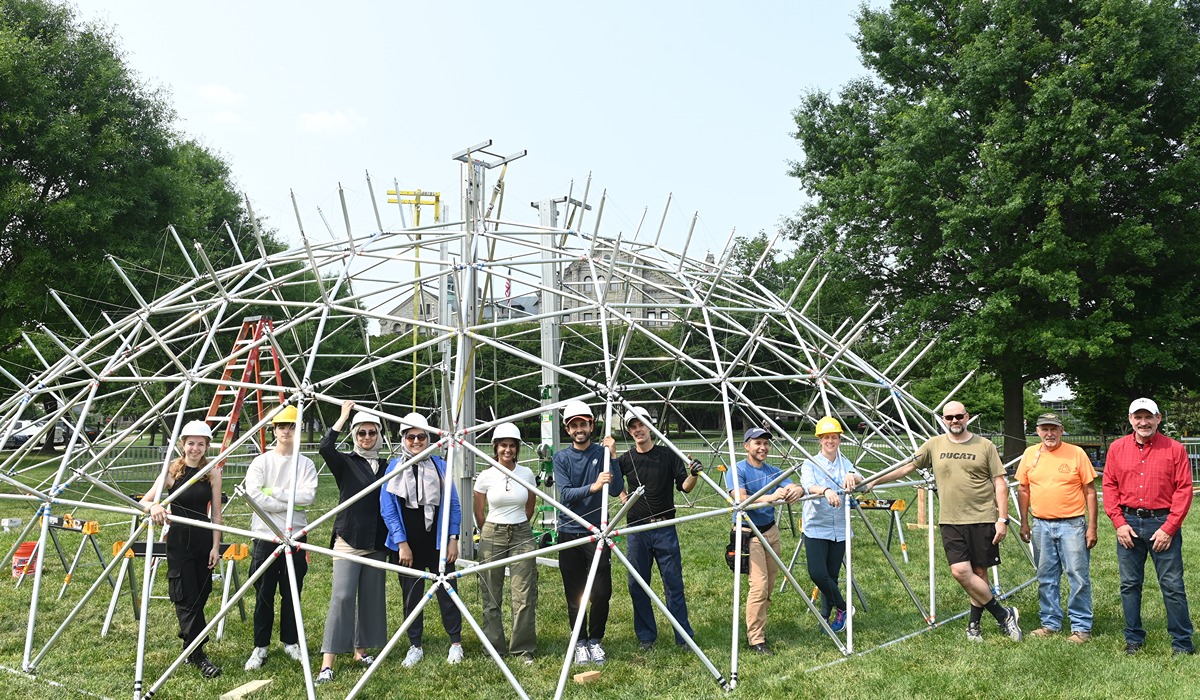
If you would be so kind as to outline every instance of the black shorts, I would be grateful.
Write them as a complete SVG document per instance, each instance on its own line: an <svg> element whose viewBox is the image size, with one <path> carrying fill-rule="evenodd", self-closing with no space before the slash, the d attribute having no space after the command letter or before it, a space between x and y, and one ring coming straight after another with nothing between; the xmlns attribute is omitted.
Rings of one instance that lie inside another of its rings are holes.
<svg viewBox="0 0 1200 700"><path fill-rule="evenodd" d="M961 525L941 524L940 529L943 546L949 565L968 561L976 568L987 568L1001 563L999 546L992 543L996 533L995 523L982 523Z"/></svg>

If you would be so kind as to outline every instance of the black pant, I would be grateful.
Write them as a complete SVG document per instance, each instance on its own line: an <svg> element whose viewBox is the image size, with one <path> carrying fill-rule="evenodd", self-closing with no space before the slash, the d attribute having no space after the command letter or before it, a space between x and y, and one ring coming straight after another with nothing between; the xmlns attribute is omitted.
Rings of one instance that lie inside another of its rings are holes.
<svg viewBox="0 0 1200 700"><path fill-rule="evenodd" d="M168 595L174 606L179 624L179 636L183 641L185 647L197 638L206 625L205 606L212 590L212 578L208 563L213 541L213 531L177 523L169 528L166 542L168 574ZM202 652L207 637L196 650Z"/></svg>
<svg viewBox="0 0 1200 700"><path fill-rule="evenodd" d="M255 584L256 596L253 618L254 626L254 646L259 647L268 647L274 623L274 602L277 588L280 596L280 641L284 644L295 644L299 641L295 611L300 601L293 601L288 580L287 565L281 553L269 566ZM257 571L264 561L271 557L278 545L269 541L254 539L252 548L251 571ZM296 583L297 593L302 592L303 583L308 567L306 553L298 549L291 554L297 578ZM303 543L307 538L299 538Z"/></svg>
<svg viewBox="0 0 1200 700"><path fill-rule="evenodd" d="M804 541L806 551L808 574L822 594L821 613L827 618L831 609L846 610L847 604L839 586L839 575L843 563L846 546L845 541L835 541L805 536Z"/></svg>
<svg viewBox="0 0 1200 700"><path fill-rule="evenodd" d="M578 614L595 550L593 544L580 546L560 551L559 556L559 568L563 583L568 609L568 624L572 627ZM609 612L609 603L612 591L611 568L611 552L604 546L593 585L590 598L590 615L585 610L580 640L600 641L604 638ZM558 539L559 544L590 536L583 533L560 532Z"/></svg>
<svg viewBox="0 0 1200 700"><path fill-rule="evenodd" d="M440 530L435 526L431 532L424 529L424 511L420 508L415 509L401 508L407 539L413 558L412 569L437 573L440 557L436 542ZM435 591L444 629L452 643L459 643L461 639L462 619L461 612L451 599L445 588L439 585ZM418 605L425 592L425 578L398 575L402 589L406 619ZM413 622L407 631L411 646L422 646L424 617L423 612ZM446 573L455 571L454 564L447 563Z"/></svg>

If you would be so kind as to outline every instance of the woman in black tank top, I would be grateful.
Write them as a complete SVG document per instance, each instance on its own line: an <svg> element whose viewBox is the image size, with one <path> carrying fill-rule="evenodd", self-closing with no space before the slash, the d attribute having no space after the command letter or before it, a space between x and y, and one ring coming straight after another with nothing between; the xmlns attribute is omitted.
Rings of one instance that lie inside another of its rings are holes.
<svg viewBox="0 0 1200 700"><path fill-rule="evenodd" d="M210 523L221 524L221 475L213 469L194 481L207 464L206 454L212 434L204 421L191 421L181 430L181 451L184 455L169 466L165 478L160 478L141 500L155 525L165 525L172 517ZM204 609L212 589L212 571L220 562L220 531L176 521L166 532L169 597L174 605L179 624L179 635L185 648L195 640L207 624ZM195 665L205 678L216 678L222 670L205 655L204 648L206 637L187 659L187 663ZM161 502L164 490L172 498L170 518Z"/></svg>

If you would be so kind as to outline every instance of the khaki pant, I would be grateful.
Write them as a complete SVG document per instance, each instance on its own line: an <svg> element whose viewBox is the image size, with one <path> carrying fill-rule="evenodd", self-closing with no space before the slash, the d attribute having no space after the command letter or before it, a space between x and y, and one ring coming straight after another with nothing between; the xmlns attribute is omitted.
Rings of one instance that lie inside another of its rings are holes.
<svg viewBox="0 0 1200 700"><path fill-rule="evenodd" d="M745 615L748 643L752 645L766 642L765 628L771 597L778 573L778 567L774 559L767 554L758 538L754 537L751 531L746 530L743 536L751 537L749 554L750 558L749 583L750 587L747 599ZM762 534L776 554L782 554L782 548L778 526L773 526Z"/></svg>

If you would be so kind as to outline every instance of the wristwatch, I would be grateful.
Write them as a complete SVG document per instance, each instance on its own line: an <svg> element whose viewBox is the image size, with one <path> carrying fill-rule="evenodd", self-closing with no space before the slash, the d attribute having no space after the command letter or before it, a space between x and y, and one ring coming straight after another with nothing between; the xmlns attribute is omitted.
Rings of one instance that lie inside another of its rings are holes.
<svg viewBox="0 0 1200 700"><path fill-rule="evenodd" d="M1001 518L996 521L997 525L998 524L1000 523L1009 524L1009 520L1006 516L1005 518Z"/></svg>

